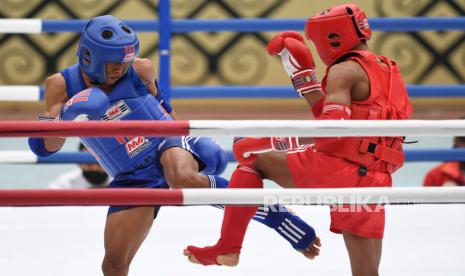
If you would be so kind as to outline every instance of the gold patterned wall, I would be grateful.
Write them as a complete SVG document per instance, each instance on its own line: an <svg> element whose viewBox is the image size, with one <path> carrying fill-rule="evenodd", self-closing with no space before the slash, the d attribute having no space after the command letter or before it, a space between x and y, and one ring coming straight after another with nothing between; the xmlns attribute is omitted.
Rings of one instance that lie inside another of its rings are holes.
<svg viewBox="0 0 465 276"><path fill-rule="evenodd" d="M281 67L279 59L266 56L265 45L274 33L204 33L174 34L172 40L172 81L176 85L233 84L256 85L269 85L288 84L288 80ZM370 45L375 52L389 56L397 61L408 83L460 83L465 81L465 32L382 33L377 31ZM41 84L46 76L74 63L79 33L49 33L32 35L14 34L0 34L0 85L11 84ZM112 0L0 0L0 18L86 19L101 14L112 14L123 19L156 19L158 15L156 9L157 1L141 0L116 1ZM227 0L219 1L197 0L172 0L172 17L179 18L243 18L247 17L278 18L303 18L319 11L329 5L343 3L347 1L275 0ZM379 0L363 1L351 1L360 5L370 17L399 16L465 16L465 1L461 0ZM141 44L141 56L149 57L157 64L158 35L154 33L139 33ZM323 69L319 62L320 74Z"/></svg>

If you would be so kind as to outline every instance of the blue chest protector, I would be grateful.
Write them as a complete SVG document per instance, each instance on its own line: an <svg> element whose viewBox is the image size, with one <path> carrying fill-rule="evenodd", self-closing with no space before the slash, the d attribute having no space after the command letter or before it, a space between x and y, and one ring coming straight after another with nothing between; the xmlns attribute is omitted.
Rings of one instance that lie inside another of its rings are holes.
<svg viewBox="0 0 465 276"><path fill-rule="evenodd" d="M108 174L114 177L129 172L144 168L156 161L157 147L164 138L162 137L151 137L136 136L132 137L96 138L81 138L82 141L92 153ZM120 79L108 95L110 102L110 107L101 120L109 121L112 120L173 120L165 111L158 100L147 90L147 87L139 77L131 66L126 75ZM87 88L77 64L60 71L66 82L67 95L69 99L79 92Z"/></svg>

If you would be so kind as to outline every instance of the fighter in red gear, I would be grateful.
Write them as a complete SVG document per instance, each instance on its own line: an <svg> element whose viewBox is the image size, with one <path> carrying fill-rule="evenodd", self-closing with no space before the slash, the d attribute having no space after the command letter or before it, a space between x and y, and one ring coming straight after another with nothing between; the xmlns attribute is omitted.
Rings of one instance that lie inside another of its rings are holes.
<svg viewBox="0 0 465 276"><path fill-rule="evenodd" d="M314 74L315 68L312 55L300 36L294 32L286 32L276 35L268 44L268 52L272 55L280 55L284 66L297 91L308 103L316 120L394 120L407 119L411 113L412 109L405 86L398 68L394 62L385 57L375 55L370 51L366 42L372 35L366 16L356 5L347 4L332 7L310 18L307 22L305 28L306 37L314 43L321 58L328 67L322 82L322 90L318 89L318 82ZM314 146L300 146L285 153L273 151L266 152L266 144L271 149L269 138L262 143L262 147L257 147L257 141L251 140L232 146L236 155L253 152L259 153L239 164L231 179L229 187L254 188L260 187L263 178L272 180L286 188L378 187L391 187L391 174L403 165L404 157L402 147L403 137L349 137L347 138L314 138ZM384 229L385 214L382 206L376 205L362 208L331 208L331 232L342 233L349 255L353 275L378 275ZM226 207L220 238L215 246L203 248L189 246L184 252L191 262L206 264L236 265L239 260L239 255L247 225L254 211L253 207ZM319 254L320 240L316 237L314 242L305 252L306 257L313 258Z"/></svg>

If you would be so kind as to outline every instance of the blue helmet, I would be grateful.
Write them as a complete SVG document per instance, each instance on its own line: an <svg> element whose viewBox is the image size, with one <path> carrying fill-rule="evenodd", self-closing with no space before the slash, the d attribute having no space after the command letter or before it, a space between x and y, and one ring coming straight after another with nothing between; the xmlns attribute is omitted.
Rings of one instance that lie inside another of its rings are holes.
<svg viewBox="0 0 465 276"><path fill-rule="evenodd" d="M88 22L81 36L77 55L80 68L84 72L97 84L104 84L106 79L105 72L105 64L115 62L120 63L129 62L133 62L139 51L139 41L135 32L123 22L110 15L106 15L93 18Z"/></svg>

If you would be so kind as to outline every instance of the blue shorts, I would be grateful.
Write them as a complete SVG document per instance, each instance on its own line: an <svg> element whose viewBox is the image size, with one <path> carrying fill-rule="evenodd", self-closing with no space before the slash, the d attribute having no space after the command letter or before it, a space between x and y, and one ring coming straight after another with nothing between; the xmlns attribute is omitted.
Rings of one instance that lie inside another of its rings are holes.
<svg viewBox="0 0 465 276"><path fill-rule="evenodd" d="M167 137L159 144L157 153L155 157L156 161L147 167L130 172L121 174L115 177L109 184L109 188L145 188L166 189L170 188L164 176L160 161L160 157L163 152L173 147L180 147L190 152L199 163L199 166L204 166L202 160L201 162L197 154L192 151L188 143L189 139L194 139L195 137L180 136L178 137ZM109 206L108 215L112 213L132 208L137 206ZM155 217L160 206L155 206Z"/></svg>
<svg viewBox="0 0 465 276"><path fill-rule="evenodd" d="M194 142L195 144L196 140L194 139L198 139L201 137L183 136L177 136L175 137L168 137L166 138L159 144L158 149L158 156L160 156L167 150L173 147L178 147L183 149L191 153L194 158L197 162L199 166L199 171L201 171L206 167L205 163L201 160L200 156L191 148L190 143L190 142Z"/></svg>
<svg viewBox="0 0 465 276"><path fill-rule="evenodd" d="M168 189L169 186L165 178L161 167L158 162L141 169L131 172L122 174L117 176L110 182L109 187L112 188L149 188ZM110 206L108 211L108 215L114 212L125 210L136 206Z"/></svg>

